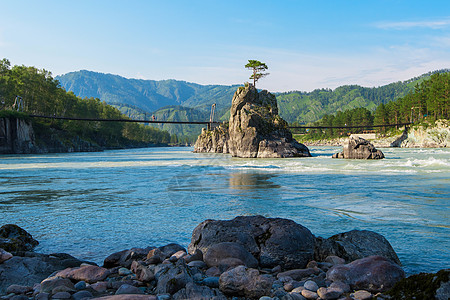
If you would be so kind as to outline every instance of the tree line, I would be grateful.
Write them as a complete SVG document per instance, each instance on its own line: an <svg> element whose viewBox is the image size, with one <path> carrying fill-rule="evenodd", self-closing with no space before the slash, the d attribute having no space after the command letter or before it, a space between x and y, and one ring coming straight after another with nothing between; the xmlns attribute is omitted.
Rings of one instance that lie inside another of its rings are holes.
<svg viewBox="0 0 450 300"><path fill-rule="evenodd" d="M303 133L307 133L307 138L313 139L334 138L347 134L348 132L355 133L360 133L364 131L380 125L392 125L404 123L416 123L425 122L432 123L436 120L441 119L449 119L450 113L450 73L433 73L429 79L416 84L413 90L394 101L384 102L378 105L374 111L361 107L343 111L339 111L335 114L325 115L320 120L313 123L312 126L333 127L344 127L342 128L318 129L312 129L307 132L303 129ZM378 132L384 132L389 129L385 127L374 128ZM359 128L345 129L352 126L362 126L365 128Z"/></svg>
<svg viewBox="0 0 450 300"><path fill-rule="evenodd" d="M34 67L11 65L8 59L1 59L0 64L0 110L16 110L20 101L22 105L21 110L28 114L69 117L76 117L106 119L129 119L117 109L96 98L86 98L82 99L61 87L59 81L53 78L51 72L44 69L40 70ZM33 118L33 126L38 130L48 130L52 129L65 131L84 139L92 141L104 147L113 146L145 144L162 144L171 142L171 137L169 133L150 126L135 123L117 122L76 121L39 119Z"/></svg>

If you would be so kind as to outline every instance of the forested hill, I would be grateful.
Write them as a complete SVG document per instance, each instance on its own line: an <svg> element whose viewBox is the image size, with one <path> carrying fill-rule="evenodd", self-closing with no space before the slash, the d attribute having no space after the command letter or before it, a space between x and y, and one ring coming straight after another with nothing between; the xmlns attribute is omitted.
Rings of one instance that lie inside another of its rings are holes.
<svg viewBox="0 0 450 300"><path fill-rule="evenodd" d="M127 111L130 116L144 112L160 114L157 110L167 106L172 106L172 116L183 115L174 113L175 107L192 108L204 113L208 113L212 104L216 103L216 115L220 118L224 118L231 104L231 99L238 86L202 85L183 81L171 80L156 81L152 80L129 79L116 75L93 72L84 70L55 77L67 91L71 91L81 98L88 97L96 97L110 104L120 105ZM379 87L370 88L353 85L339 87L334 90L328 89L318 89L311 92L303 92L295 91L276 94L281 116L289 122L310 122L317 121L325 115L360 107L366 108L372 111L381 103L385 104L402 97L413 91L415 86L428 79L434 73L446 73L450 71L446 69L433 72L402 82L398 82Z"/></svg>
<svg viewBox="0 0 450 300"><path fill-rule="evenodd" d="M229 107L232 97L238 86L202 85L183 81L171 80L156 81L152 80L129 79L116 75L100 73L84 70L70 73L55 77L67 91L71 91L76 95L82 98L96 97L110 104L120 104L141 109L150 113L166 106L172 106L176 105L194 108L205 112L209 111L212 104L216 103L217 107L225 113Z"/></svg>
<svg viewBox="0 0 450 300"><path fill-rule="evenodd" d="M449 73L450 69L444 69L424 74L415 78L402 82L397 82L382 86L369 88L356 85L350 85L338 87L334 90L328 89L318 89L311 92L302 92L296 91L277 94L278 103L282 117L289 122L307 123L316 121L320 119L325 115L333 114L339 111L344 111L356 108L365 108L373 112L380 104L385 104L403 97L414 90L415 86L430 78L434 73Z"/></svg>

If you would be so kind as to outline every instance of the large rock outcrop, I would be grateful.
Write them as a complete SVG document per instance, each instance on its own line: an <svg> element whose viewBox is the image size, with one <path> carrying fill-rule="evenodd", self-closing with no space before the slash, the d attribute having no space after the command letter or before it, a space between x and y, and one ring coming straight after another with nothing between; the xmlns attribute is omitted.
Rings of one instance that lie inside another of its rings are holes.
<svg viewBox="0 0 450 300"><path fill-rule="evenodd" d="M23 119L16 118L10 117L12 118L0 118L0 154L17 154L32 153L36 152L35 139L35 135L30 121Z"/></svg>
<svg viewBox="0 0 450 300"><path fill-rule="evenodd" d="M332 158L358 159L380 159L384 158L384 154L379 150L378 150L368 141L362 138L358 137L349 137L348 142L343 145L343 152L334 154Z"/></svg>
<svg viewBox="0 0 450 300"><path fill-rule="evenodd" d="M224 125L220 126L212 131L204 131L199 137L196 143L194 152L205 152L228 153L235 157L260 158L308 157L311 156L308 148L304 145L299 143L293 139L292 135L288 128L288 124L278 114L278 110L276 96L264 90L259 93L253 85L248 85L245 87L239 87L233 96L228 131Z"/></svg>

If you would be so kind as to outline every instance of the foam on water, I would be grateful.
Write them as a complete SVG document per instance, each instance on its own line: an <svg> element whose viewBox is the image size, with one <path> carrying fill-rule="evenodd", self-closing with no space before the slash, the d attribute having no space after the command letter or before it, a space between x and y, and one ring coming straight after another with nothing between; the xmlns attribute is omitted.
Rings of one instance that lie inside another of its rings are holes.
<svg viewBox="0 0 450 300"><path fill-rule="evenodd" d="M450 265L449 240L450 149L383 149L386 159L376 161L332 159L331 155L341 150L336 147L312 147L312 158L272 159L251 159L233 158L229 155L192 153L192 148L160 148L107 151L100 153L55 154L36 156L3 156L0 162L0 213L3 223L15 223L27 230L40 241L39 252L67 252L75 256L100 263L110 253L133 247L159 246L172 241L187 246L194 226L206 219L229 219L239 215L260 215L289 218L307 227L316 235L325 237L353 229L367 229L381 233L389 240L400 257L407 272L434 271Z"/></svg>

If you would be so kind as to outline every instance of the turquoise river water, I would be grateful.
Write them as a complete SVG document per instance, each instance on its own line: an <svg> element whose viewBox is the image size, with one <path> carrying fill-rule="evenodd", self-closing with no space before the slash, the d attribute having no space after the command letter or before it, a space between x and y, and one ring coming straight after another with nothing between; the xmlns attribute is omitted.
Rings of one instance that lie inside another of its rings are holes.
<svg viewBox="0 0 450 300"><path fill-rule="evenodd" d="M341 149L329 147L310 147L313 158L273 159L241 159L219 154L194 154L191 148L154 148L83 153L36 155L16 155L0 156L0 224L15 223L30 232L40 243L36 250L43 253L66 252L76 257L101 263L106 256L117 251L134 247L160 246L174 241L187 247L194 227L205 219L230 219L236 216L260 214L269 217L289 218L309 228L315 235L325 237L354 229L372 230L386 236L398 254L407 273L428 272L450 267L450 149L382 149L387 159L377 161L332 159L331 155Z"/></svg>

